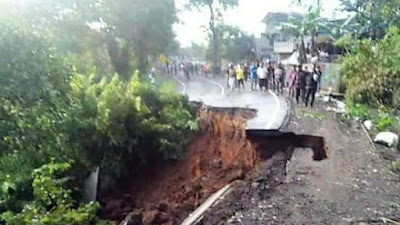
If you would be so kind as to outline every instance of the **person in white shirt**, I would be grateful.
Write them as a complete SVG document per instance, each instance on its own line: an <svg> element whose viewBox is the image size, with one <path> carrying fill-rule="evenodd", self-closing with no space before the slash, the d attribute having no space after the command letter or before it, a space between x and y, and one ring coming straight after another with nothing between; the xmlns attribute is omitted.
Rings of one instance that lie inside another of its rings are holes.
<svg viewBox="0 0 400 225"><path fill-rule="evenodd" d="M257 70L257 75L259 80L259 84L261 92L265 91L266 94L268 91L268 80L267 71L264 65L264 63L261 63L261 65ZM262 88L265 87L265 89Z"/></svg>

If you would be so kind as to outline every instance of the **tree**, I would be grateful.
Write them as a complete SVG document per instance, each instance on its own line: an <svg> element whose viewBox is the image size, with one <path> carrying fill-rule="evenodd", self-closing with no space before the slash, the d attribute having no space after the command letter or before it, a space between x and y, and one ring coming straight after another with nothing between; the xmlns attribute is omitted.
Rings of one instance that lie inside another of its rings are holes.
<svg viewBox="0 0 400 225"><path fill-rule="evenodd" d="M213 63L213 73L220 73L220 53L218 43L218 39L217 18L217 14L221 15L220 7L224 10L238 5L238 0L190 0L189 7L195 7L199 9L201 7L207 7L209 11L210 15L209 24L209 28L211 32L211 55Z"/></svg>
<svg viewBox="0 0 400 225"><path fill-rule="evenodd" d="M292 30L301 40L300 47L300 63L302 64L307 62L306 50L305 45L304 39L305 35L310 34L311 36L311 53L313 56L318 54L315 43L315 38L319 29L325 26L325 21L322 19L321 14L322 5L321 0L316 0L315 4L311 4L308 8L307 14L301 19L290 19L289 25L286 29ZM303 3L302 0L298 2Z"/></svg>
<svg viewBox="0 0 400 225"><path fill-rule="evenodd" d="M221 49L221 56L226 59L232 62L238 62L242 60L254 60L255 56L255 47L256 49L254 36L250 36L238 28L233 26L225 25L219 25L218 27L219 33L218 42Z"/></svg>
<svg viewBox="0 0 400 225"><path fill-rule="evenodd" d="M174 0L137 0L133 1L127 0L114 1L110 0L62 0L58 1L46 0L33 0L25 4L14 4L15 14L9 16L17 18L25 24L38 30L52 33L58 50L66 55L82 59L82 55L94 57L93 64L104 68L104 73L110 73L108 65L112 65L115 72L128 79L134 70L147 71L150 57L170 50L176 47L175 37L172 26L177 19Z"/></svg>
<svg viewBox="0 0 400 225"><path fill-rule="evenodd" d="M160 53L168 50L170 45L175 43L172 27L176 20L176 12L174 0L138 0L134 1L126 0L119 1L107 0L104 5L108 16L105 21L108 25L109 36L108 38L110 54L118 57L120 61L127 57L129 58L136 57L139 70L146 71L148 64L148 60L149 56L154 56ZM131 62L127 62L122 66L133 68L127 64ZM127 73L128 77L131 74Z"/></svg>
<svg viewBox="0 0 400 225"><path fill-rule="evenodd" d="M380 1L372 0L341 0L342 5L345 10L352 13L356 13L356 19L359 25L357 32L358 37L369 37L374 40L383 38L389 27L394 26L400 26L400 3L396 0L378 0Z"/></svg>

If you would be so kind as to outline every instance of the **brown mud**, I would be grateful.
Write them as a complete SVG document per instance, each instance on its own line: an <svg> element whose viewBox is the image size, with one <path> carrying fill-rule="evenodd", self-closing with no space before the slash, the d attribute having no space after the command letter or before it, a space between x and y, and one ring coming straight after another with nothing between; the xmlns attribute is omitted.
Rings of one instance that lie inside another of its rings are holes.
<svg viewBox="0 0 400 225"><path fill-rule="evenodd" d="M236 109L207 109L197 111L201 121L201 131L194 136L188 147L186 155L184 159L174 163L158 162L144 169L141 174L127 179L113 191L109 191L107 194L103 193L100 201L103 206L103 211L107 218L117 221L121 221L130 213L131 220L130 224L177 224L204 201L208 197L219 189L235 180L244 178L258 163L258 157L252 142L246 138L245 126L247 120L255 115L255 111Z"/></svg>
<svg viewBox="0 0 400 225"><path fill-rule="evenodd" d="M126 225L158 224L167 225L177 225L212 194L226 185L236 180L233 184L235 191L229 196L234 197L231 201L227 201L220 206L216 217L206 216L204 224L219 224L237 208L229 204L239 201L243 203L250 200L242 191L247 188L243 180L248 181L257 177L262 177L257 183L272 188L280 183L280 179L286 175L285 165L291 158L296 147L312 148L314 160L321 160L326 158L326 145L322 137L302 135L298 136L293 133L284 133L276 132L270 133L262 131L251 134L246 134L246 121L255 115L254 111L246 109L231 109L203 108L197 112L201 120L201 132L195 135L188 146L187 154L184 159L174 163L168 163L161 161L145 168L142 174L128 178L112 191L101 194L101 201L106 218L118 221L126 220Z"/></svg>

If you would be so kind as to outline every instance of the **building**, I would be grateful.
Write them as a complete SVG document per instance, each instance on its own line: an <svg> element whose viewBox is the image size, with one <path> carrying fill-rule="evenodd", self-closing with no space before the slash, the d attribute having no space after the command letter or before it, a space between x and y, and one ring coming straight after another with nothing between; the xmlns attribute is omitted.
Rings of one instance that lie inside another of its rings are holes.
<svg viewBox="0 0 400 225"><path fill-rule="evenodd" d="M262 21L266 25L266 29L264 35L268 40L269 44L272 48L276 56L276 60L280 61L290 57L296 49L296 44L297 36L290 32L287 32L287 28L291 26L289 22L293 19L299 20L303 18L303 14L295 13L275 12L277 13L268 13Z"/></svg>
<svg viewBox="0 0 400 225"><path fill-rule="evenodd" d="M297 13L275 12L277 13L268 13L262 21L266 25L266 29L263 35L267 38L266 42L269 42L269 46L272 46L273 51L277 56L277 61L282 61L289 58L293 53L297 51L301 43L301 42L297 34L291 29L296 27L292 25L291 20L300 20L304 19L304 15ZM339 52L333 45L335 38L342 36L346 32L354 25L354 17L350 17L345 19L337 19L331 20L327 19L323 19L326 29L320 29L314 40L319 51L326 53L329 55L336 54ZM311 36L309 35L304 37L306 47L311 45Z"/></svg>

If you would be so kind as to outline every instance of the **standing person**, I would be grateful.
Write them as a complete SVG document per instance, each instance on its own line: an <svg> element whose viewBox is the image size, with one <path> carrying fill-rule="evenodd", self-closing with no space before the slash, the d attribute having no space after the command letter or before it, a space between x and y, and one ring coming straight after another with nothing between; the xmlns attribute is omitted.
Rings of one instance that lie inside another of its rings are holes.
<svg viewBox="0 0 400 225"><path fill-rule="evenodd" d="M244 91L245 86L244 88L244 71L241 66L240 64L238 65L237 66L236 73L236 77L238 85L239 90L241 89L241 85Z"/></svg>
<svg viewBox="0 0 400 225"><path fill-rule="evenodd" d="M314 71L312 72L307 73L306 78L306 92L305 101L305 105L307 108L310 99L311 97L311 107L313 107L317 88L318 85L319 75Z"/></svg>
<svg viewBox="0 0 400 225"><path fill-rule="evenodd" d="M232 63L229 67L227 72L228 76L228 85L231 91L234 91L236 84L236 72Z"/></svg>
<svg viewBox="0 0 400 225"><path fill-rule="evenodd" d="M251 73L250 70L250 66L248 62L245 62L244 67L244 79L247 81L251 74L249 73Z"/></svg>
<svg viewBox="0 0 400 225"><path fill-rule="evenodd" d="M317 88L317 92L319 93L321 89L322 72L320 65L314 65L314 74L317 74L318 75Z"/></svg>
<svg viewBox="0 0 400 225"><path fill-rule="evenodd" d="M298 70L298 67L294 65L289 73L288 79L289 83L289 97L293 98L295 97L296 89L296 82Z"/></svg>
<svg viewBox="0 0 400 225"><path fill-rule="evenodd" d="M194 73L194 66L193 62L190 62L190 73L193 77Z"/></svg>
<svg viewBox="0 0 400 225"><path fill-rule="evenodd" d="M276 87L275 80L275 70L272 64L272 62L268 62L267 72L268 80L271 81L272 81L271 84L273 87L270 88L274 88Z"/></svg>
<svg viewBox="0 0 400 225"><path fill-rule="evenodd" d="M257 63L252 63L251 67L250 68L251 87L251 89L252 91L257 90L257 85L258 81L257 72L258 67Z"/></svg>
<svg viewBox="0 0 400 225"><path fill-rule="evenodd" d="M186 80L190 80L190 66L188 62L187 61L184 65L183 69L185 76Z"/></svg>
<svg viewBox="0 0 400 225"><path fill-rule="evenodd" d="M178 71L178 65L175 59L174 64L174 74L177 75Z"/></svg>
<svg viewBox="0 0 400 225"><path fill-rule="evenodd" d="M194 70L197 76L199 76L199 65L196 61L195 65Z"/></svg>
<svg viewBox="0 0 400 225"><path fill-rule="evenodd" d="M277 66L276 70L275 74L276 73L275 77L276 79L276 90L278 94L283 94L284 81L285 71L283 66L280 62Z"/></svg>
<svg viewBox="0 0 400 225"><path fill-rule="evenodd" d="M257 74L259 81L260 91L263 92L263 88L265 88L265 93L269 92L268 91L268 79L267 70L265 68L263 63L261 63L261 65L257 70Z"/></svg>
<svg viewBox="0 0 400 225"><path fill-rule="evenodd" d="M295 83L296 95L296 100L297 104L299 104L300 98L304 103L304 97L303 97L305 90L305 75L304 71L303 71L301 66L298 66L298 69L296 73Z"/></svg>

